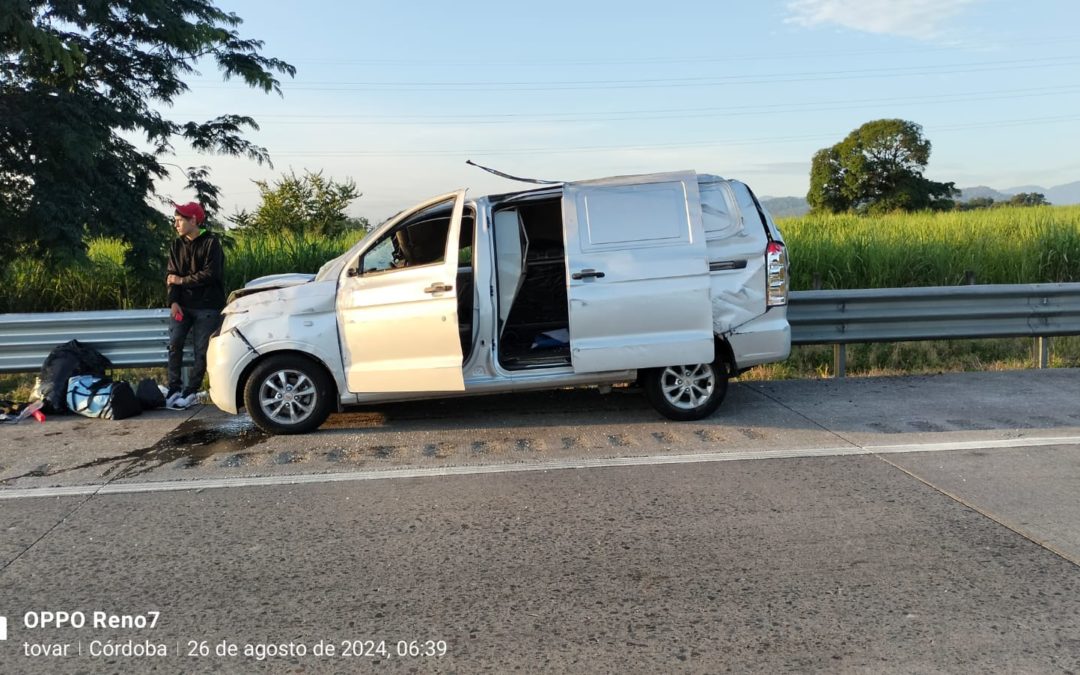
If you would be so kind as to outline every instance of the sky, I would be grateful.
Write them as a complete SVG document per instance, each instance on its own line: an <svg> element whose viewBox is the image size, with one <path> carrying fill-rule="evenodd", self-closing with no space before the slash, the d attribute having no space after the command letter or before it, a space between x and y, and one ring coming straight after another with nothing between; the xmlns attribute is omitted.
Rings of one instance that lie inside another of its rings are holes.
<svg viewBox="0 0 1080 675"><path fill-rule="evenodd" d="M377 222L428 197L466 187L475 196L525 187L464 164L468 159L519 176L561 181L686 169L744 180L761 196L805 196L813 152L834 144L867 120L898 117L919 123L933 146L926 177L966 187L1052 186L1080 179L1080 2L1072 0L807 0L620 2L384 2L217 0L218 6L242 17L241 35L265 41L263 53L295 65L296 78L282 77L283 97L251 90L236 80L225 82L211 63L188 80L192 90L165 112L173 120L202 120L226 113L251 115L261 127L247 137L268 149L274 167L177 148L176 164L208 166L223 191L224 215L259 204L256 180L273 180L285 172L321 171L329 178L354 180L362 193L349 212ZM177 200L188 200L182 181L165 181L160 191Z"/></svg>

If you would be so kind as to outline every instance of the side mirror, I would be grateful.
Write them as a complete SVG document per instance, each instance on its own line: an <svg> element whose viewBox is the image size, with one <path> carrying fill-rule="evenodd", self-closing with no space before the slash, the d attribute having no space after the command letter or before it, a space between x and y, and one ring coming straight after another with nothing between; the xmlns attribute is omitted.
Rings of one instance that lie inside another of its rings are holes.
<svg viewBox="0 0 1080 675"><path fill-rule="evenodd" d="M347 268L347 277L356 277L360 275L359 268Z"/></svg>

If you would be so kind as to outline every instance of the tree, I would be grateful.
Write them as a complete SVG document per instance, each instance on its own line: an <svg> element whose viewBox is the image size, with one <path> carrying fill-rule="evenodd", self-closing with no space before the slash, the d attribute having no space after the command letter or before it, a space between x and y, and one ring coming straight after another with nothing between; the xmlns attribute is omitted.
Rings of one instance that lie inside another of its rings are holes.
<svg viewBox="0 0 1080 675"><path fill-rule="evenodd" d="M818 151L813 158L811 170L811 183L807 199L814 210L831 212L850 211L864 212L903 211L952 208L952 198L957 192L953 182L943 183L928 180L923 175L931 150L931 143L923 137L921 125L898 119L884 119L865 123L835 145Z"/></svg>
<svg viewBox="0 0 1080 675"><path fill-rule="evenodd" d="M1018 193L1010 198L1008 204L1012 206L1044 206L1050 204L1043 193Z"/></svg>
<svg viewBox="0 0 1080 675"><path fill-rule="evenodd" d="M323 176L322 172L305 171L303 176L297 176L292 170L271 184L266 181L254 181L259 189L262 201L254 212L242 210L230 217L231 221L244 230L260 232L273 232L285 230L298 234L313 234L321 236L335 236L349 229L368 229L368 221L362 218L356 219L347 217L345 210L356 199L361 196L354 181L347 178L341 182Z"/></svg>
<svg viewBox="0 0 1080 675"><path fill-rule="evenodd" d="M131 268L148 273L160 264L160 248L170 235L168 220L154 206L167 201L157 194L156 181L164 177L177 139L197 151L247 157L259 163L269 163L268 151L244 139L243 130L259 128L251 117L227 113L205 121L174 121L157 110L168 106L189 89L182 78L195 73L200 62L215 65L226 80L236 77L253 88L281 93L275 74L295 75L294 66L259 54L264 43L239 36L240 17L216 8L210 0L0 0L0 217L5 233L0 239L0 260L9 260L17 254L71 259L82 256L86 235L118 237L132 245L127 260ZM218 191L203 166L185 169L189 188L215 208Z"/></svg>
<svg viewBox="0 0 1080 675"><path fill-rule="evenodd" d="M963 202L961 202L956 205L958 210L962 211L992 208L995 204L995 200L991 197L976 197Z"/></svg>

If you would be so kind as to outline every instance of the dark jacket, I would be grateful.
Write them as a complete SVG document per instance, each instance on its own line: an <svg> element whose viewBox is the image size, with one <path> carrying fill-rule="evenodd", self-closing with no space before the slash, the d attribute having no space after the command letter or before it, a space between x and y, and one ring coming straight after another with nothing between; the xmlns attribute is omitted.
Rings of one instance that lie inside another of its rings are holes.
<svg viewBox="0 0 1080 675"><path fill-rule="evenodd" d="M171 245L168 262L168 274L174 274L183 278L183 285L169 285L167 304L178 303L182 308L199 309L222 309L225 305L225 297L223 279L223 267L224 257L221 244L217 237L208 231L204 231L192 241L180 236Z"/></svg>

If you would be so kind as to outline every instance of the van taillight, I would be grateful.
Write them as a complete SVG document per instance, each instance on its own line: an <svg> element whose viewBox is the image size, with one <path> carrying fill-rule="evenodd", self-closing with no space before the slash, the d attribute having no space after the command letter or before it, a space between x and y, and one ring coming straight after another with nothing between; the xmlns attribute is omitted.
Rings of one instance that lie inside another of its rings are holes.
<svg viewBox="0 0 1080 675"><path fill-rule="evenodd" d="M777 241L769 241L766 251L767 275L767 307L787 305L789 285L788 280L788 263L786 249L782 243Z"/></svg>

